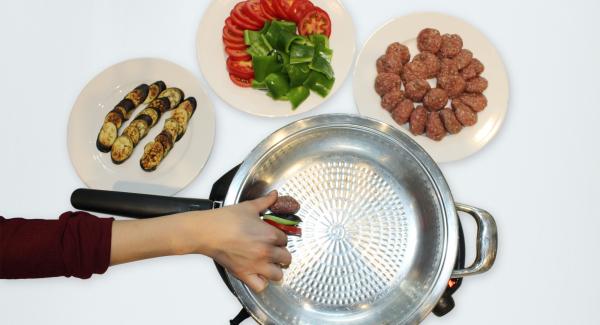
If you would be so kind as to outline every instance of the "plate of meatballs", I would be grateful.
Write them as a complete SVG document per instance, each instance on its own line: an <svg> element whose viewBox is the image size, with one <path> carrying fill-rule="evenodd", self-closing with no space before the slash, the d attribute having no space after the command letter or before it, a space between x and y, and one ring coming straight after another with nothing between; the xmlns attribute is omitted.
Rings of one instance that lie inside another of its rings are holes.
<svg viewBox="0 0 600 325"><path fill-rule="evenodd" d="M365 44L359 56L354 73L354 96L360 114L385 122L408 134L427 151L438 162L447 162L462 159L478 151L493 138L499 129L507 112L509 91L507 74L501 58L492 43L476 28L460 19L437 13L418 13L394 19L376 31Z"/></svg>

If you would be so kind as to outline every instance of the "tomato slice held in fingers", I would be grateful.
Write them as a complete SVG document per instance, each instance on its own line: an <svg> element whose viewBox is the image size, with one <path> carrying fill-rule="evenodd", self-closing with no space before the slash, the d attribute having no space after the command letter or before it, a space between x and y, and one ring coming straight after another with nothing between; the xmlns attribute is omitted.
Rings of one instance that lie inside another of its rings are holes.
<svg viewBox="0 0 600 325"><path fill-rule="evenodd" d="M229 74L229 76L233 83L239 87L248 88L252 86L252 79L247 79L236 76L232 74Z"/></svg>
<svg viewBox="0 0 600 325"><path fill-rule="evenodd" d="M227 27L227 28L232 35L239 36L243 37L244 33L244 30L239 28L233 21L231 17L228 17L225 21L225 27Z"/></svg>
<svg viewBox="0 0 600 325"><path fill-rule="evenodd" d="M299 23L304 16L305 13L309 10L315 7L313 3L310 1L295 1L290 8L291 18L297 23Z"/></svg>
<svg viewBox="0 0 600 325"><path fill-rule="evenodd" d="M262 220L264 221L272 226L273 226L284 232L285 234L295 236L302 236L302 229L296 226L291 226L279 224L271 220Z"/></svg>
<svg viewBox="0 0 600 325"><path fill-rule="evenodd" d="M247 61L252 59L245 49L242 50L238 49L234 49L226 47L225 51L229 57L230 58L235 61Z"/></svg>
<svg viewBox="0 0 600 325"><path fill-rule="evenodd" d="M227 69L229 73L244 79L254 79L254 72L251 60L246 60L240 61L232 60L231 58L227 58Z"/></svg>
<svg viewBox="0 0 600 325"><path fill-rule="evenodd" d="M331 21L329 15L325 11L318 7L314 7L314 8L307 11L299 23L299 34L304 36L308 35L317 34L321 34L325 35L329 37L331 33Z"/></svg>
<svg viewBox="0 0 600 325"><path fill-rule="evenodd" d="M223 38L223 42L226 48L229 48L239 50L244 50L247 48L246 44L242 41L241 43L236 41L236 42Z"/></svg>
<svg viewBox="0 0 600 325"><path fill-rule="evenodd" d="M223 39L235 43L244 43L244 39L243 36L234 35L228 28L226 25L223 29Z"/></svg>
<svg viewBox="0 0 600 325"><path fill-rule="evenodd" d="M245 5L244 7L243 5L242 11L249 17L255 21L265 22L268 18L265 15L262 9L260 2L260 0L248 0Z"/></svg>
<svg viewBox="0 0 600 325"><path fill-rule="evenodd" d="M262 27L263 23L259 21L255 21L245 15L242 10L246 3L245 1L240 2L232 9L231 14L232 21L241 29L246 30L258 30Z"/></svg>

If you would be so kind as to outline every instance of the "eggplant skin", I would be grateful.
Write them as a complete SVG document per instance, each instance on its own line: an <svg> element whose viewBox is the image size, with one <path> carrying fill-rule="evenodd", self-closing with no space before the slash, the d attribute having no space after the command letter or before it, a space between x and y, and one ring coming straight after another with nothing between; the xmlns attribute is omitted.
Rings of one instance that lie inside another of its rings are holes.
<svg viewBox="0 0 600 325"><path fill-rule="evenodd" d="M124 119L124 117L122 114L120 110L116 110L114 109L108 113L105 118L104 122L109 122L113 123L116 127L118 129L120 128Z"/></svg>
<svg viewBox="0 0 600 325"><path fill-rule="evenodd" d="M171 105L169 100L170 99L162 97L164 98L158 98L154 100L148 104L147 108L157 108L162 112L160 113L164 113L171 109Z"/></svg>
<svg viewBox="0 0 600 325"><path fill-rule="evenodd" d="M136 107L136 106L132 100L128 99L122 99L115 107L115 109L120 109L120 108L124 109L126 113L125 118L125 120L128 120L131 116Z"/></svg>
<svg viewBox="0 0 600 325"><path fill-rule="evenodd" d="M145 100L148 94L149 90L149 86L146 84L141 84L128 93L125 97L125 99L130 99L134 103L136 107L143 103Z"/></svg>
<svg viewBox="0 0 600 325"><path fill-rule="evenodd" d="M191 117L195 111L197 103L194 97L189 97L181 103L178 107L178 108L182 108L186 110L187 112L189 117L191 118Z"/></svg>
<svg viewBox="0 0 600 325"><path fill-rule="evenodd" d="M161 132L160 134L155 137L155 141L161 143L164 149L164 156L166 156L170 151L173 147L173 142L168 132Z"/></svg>
<svg viewBox="0 0 600 325"><path fill-rule="evenodd" d="M151 128L152 127L159 121L160 115L155 112L157 111L153 108L147 108L143 110L139 115L145 115L149 116L152 120Z"/></svg>
<svg viewBox="0 0 600 325"><path fill-rule="evenodd" d="M111 154L111 160L116 164L120 164L127 160L131 155L133 151L134 146L131 139L126 136L119 136L116 140L112 147Z"/></svg>
<svg viewBox="0 0 600 325"><path fill-rule="evenodd" d="M148 103L156 99L161 92L166 89L166 85L165 84L162 80L159 80L150 85L148 95L145 100L144 103Z"/></svg>
<svg viewBox="0 0 600 325"><path fill-rule="evenodd" d="M105 122L102 126L100 131L99 131L96 143L97 148L102 152L107 152L111 150L112 146L115 141L117 137L117 127L111 122Z"/></svg>
<svg viewBox="0 0 600 325"><path fill-rule="evenodd" d="M150 128L152 125L153 121L151 117L145 114L140 114L133 120L138 120L142 121L146 124L147 128Z"/></svg>
<svg viewBox="0 0 600 325"><path fill-rule="evenodd" d="M184 97L184 92L180 89L175 87L171 87L164 90L159 96L159 98L165 98L165 97L169 99L171 106L169 107L173 108L177 107L183 99Z"/></svg>

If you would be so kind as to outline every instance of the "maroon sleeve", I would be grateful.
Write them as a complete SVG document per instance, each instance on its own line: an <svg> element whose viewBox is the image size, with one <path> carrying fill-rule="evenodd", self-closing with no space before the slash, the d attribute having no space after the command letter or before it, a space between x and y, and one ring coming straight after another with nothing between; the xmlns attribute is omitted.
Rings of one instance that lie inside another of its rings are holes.
<svg viewBox="0 0 600 325"><path fill-rule="evenodd" d="M111 239L113 218L99 218L85 212L65 212L56 220L23 219L19 218L11 219L0 218L0 279L39 278L61 276L72 276L84 279L89 278L93 273L102 274L107 270L110 260Z"/></svg>

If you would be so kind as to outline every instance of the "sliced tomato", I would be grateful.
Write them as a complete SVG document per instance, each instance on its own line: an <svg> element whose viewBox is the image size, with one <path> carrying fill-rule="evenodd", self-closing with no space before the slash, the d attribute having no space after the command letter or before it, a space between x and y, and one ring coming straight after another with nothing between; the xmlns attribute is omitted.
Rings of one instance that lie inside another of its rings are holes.
<svg viewBox="0 0 600 325"><path fill-rule="evenodd" d="M306 12L305 13L299 24L299 34L304 36L314 34L323 34L329 37L331 33L331 21L329 15L325 11L318 7L314 7Z"/></svg>
<svg viewBox="0 0 600 325"><path fill-rule="evenodd" d="M226 25L223 29L223 39L235 43L244 43L244 39L243 36L239 36L232 34L229 30L227 26Z"/></svg>
<svg viewBox="0 0 600 325"><path fill-rule="evenodd" d="M285 6L283 4L284 1L288 1L286 0L273 0L272 2L273 8L278 18L286 20L290 20L290 18L288 18L287 13L285 10Z"/></svg>
<svg viewBox="0 0 600 325"><path fill-rule="evenodd" d="M234 49L226 47L225 51L229 57L230 58L235 61L245 61L250 60L252 59L245 49L242 50L238 49Z"/></svg>
<svg viewBox="0 0 600 325"><path fill-rule="evenodd" d="M278 16L274 8L273 0L260 0L261 6L263 10L267 15L271 16L275 19L279 17Z"/></svg>
<svg viewBox="0 0 600 325"><path fill-rule="evenodd" d="M305 13L309 10L313 8L314 8L314 4L310 1L295 1L290 8L291 18L297 23L299 23L302 18L303 18Z"/></svg>
<svg viewBox="0 0 600 325"><path fill-rule="evenodd" d="M244 6L243 6L242 10L245 15L256 21L264 22L268 19L265 15L262 9L260 2L260 0L248 0Z"/></svg>
<svg viewBox="0 0 600 325"><path fill-rule="evenodd" d="M254 75L254 71L252 65L252 60L236 61L229 58L227 60L227 69L229 73L244 79L253 79Z"/></svg>
<svg viewBox="0 0 600 325"><path fill-rule="evenodd" d="M306 2L309 0L274 0L277 8L280 10L287 20L292 20L294 19L292 10L291 9L293 5L297 2Z"/></svg>
<svg viewBox="0 0 600 325"><path fill-rule="evenodd" d="M228 47L232 49L243 50L245 50L247 47L245 43L243 43L243 39L241 43L239 42L233 42L224 38L223 37L223 42L226 48Z"/></svg>
<svg viewBox="0 0 600 325"><path fill-rule="evenodd" d="M244 14L242 10L246 3L247 2L243 1L237 4L231 11L231 17L234 23L239 27L244 30L258 30L262 27L263 23L259 21L255 21Z"/></svg>
<svg viewBox="0 0 600 325"><path fill-rule="evenodd" d="M252 79L247 79L236 76L232 74L229 74L229 76L233 83L239 87L248 88L252 86Z"/></svg>
<svg viewBox="0 0 600 325"><path fill-rule="evenodd" d="M244 30L239 28L233 21L231 17L228 17L225 21L225 25L231 34L243 37L244 33Z"/></svg>
<svg viewBox="0 0 600 325"><path fill-rule="evenodd" d="M284 232L285 234L295 236L301 236L302 234L302 229L296 226L291 226L279 224L271 220L262 220Z"/></svg>

